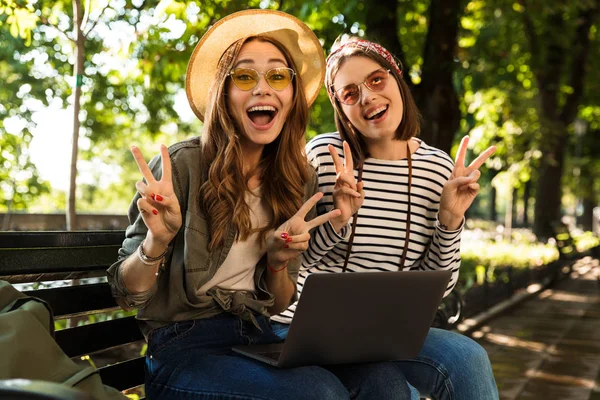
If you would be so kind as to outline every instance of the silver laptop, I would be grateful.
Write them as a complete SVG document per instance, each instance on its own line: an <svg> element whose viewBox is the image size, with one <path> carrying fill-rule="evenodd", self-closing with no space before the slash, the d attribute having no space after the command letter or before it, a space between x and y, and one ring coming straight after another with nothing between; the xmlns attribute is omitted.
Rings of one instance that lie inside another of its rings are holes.
<svg viewBox="0 0 600 400"><path fill-rule="evenodd" d="M384 361L414 358L419 354L451 276L451 271L407 271L399 272L323 273L310 274L307 278L285 342L276 344L239 346L233 347L234 351L278 367L292 367L306 365L324 365Z"/></svg>

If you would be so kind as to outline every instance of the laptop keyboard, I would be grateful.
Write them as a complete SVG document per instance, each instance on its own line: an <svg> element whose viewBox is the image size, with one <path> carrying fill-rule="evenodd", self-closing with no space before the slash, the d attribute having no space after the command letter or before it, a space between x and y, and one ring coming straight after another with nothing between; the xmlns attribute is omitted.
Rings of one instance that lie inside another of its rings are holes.
<svg viewBox="0 0 600 400"><path fill-rule="evenodd" d="M271 359L277 361L279 360L281 353L282 352L262 352L257 354L263 357Z"/></svg>

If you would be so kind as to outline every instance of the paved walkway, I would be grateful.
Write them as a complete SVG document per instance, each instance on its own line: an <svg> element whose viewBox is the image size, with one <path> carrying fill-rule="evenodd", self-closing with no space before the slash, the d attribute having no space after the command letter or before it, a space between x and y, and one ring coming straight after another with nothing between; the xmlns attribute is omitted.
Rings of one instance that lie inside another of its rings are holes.
<svg viewBox="0 0 600 400"><path fill-rule="evenodd" d="M485 347L490 357L502 400L525 399L555 399L600 400L600 285L597 279L600 268L599 260L587 256L576 263L571 277L542 292L499 317L491 320L473 333L472 337Z"/></svg>

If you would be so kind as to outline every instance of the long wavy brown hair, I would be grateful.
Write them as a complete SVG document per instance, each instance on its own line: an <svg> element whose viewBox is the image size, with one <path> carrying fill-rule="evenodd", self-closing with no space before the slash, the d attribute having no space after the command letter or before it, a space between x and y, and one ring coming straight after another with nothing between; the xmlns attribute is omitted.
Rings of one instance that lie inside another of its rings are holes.
<svg viewBox="0 0 600 400"><path fill-rule="evenodd" d="M203 133L201 137L203 157L204 184L200 188L199 196L202 207L208 220L211 236L208 249L223 244L231 227L235 228L237 233L236 240L246 240L250 234L258 231L260 240L264 240L267 232L278 227L293 216L303 204L305 185L308 179L308 164L304 150L305 142L305 133L308 122L308 107L303 85L297 73L292 82L294 93L291 109L281 132L273 142L265 146L258 167L244 175L242 162L243 156L240 139L244 133L239 125L235 121L227 105L226 93L231 82L228 76L243 45L250 41L257 40L271 43L279 49L284 56L290 68L298 71L290 54L285 47L273 39L259 36L252 36L241 39L228 48L220 59L215 80L210 92ZM257 173L262 183L262 195L271 217L268 226L253 227L251 223L250 209L245 200L245 194L248 190L248 180Z"/></svg>
<svg viewBox="0 0 600 400"><path fill-rule="evenodd" d="M407 140L418 135L420 131L420 121L421 117L408 86L392 65L383 57L374 51L360 47L354 47L350 45L341 50L341 54L332 62L327 64L325 83L329 89L343 63L351 57L362 56L373 60L384 68L389 69L391 74L398 83L403 104L403 117L395 135L396 140ZM354 164L358 166L369 155L367 145L359 131L354 127L344 113L340 102L327 90L335 112L335 123L342 139L348 142L352 152ZM331 49L331 53L342 45L353 41L366 39L350 35L340 35L336 40ZM396 60L398 66L402 71L402 64Z"/></svg>

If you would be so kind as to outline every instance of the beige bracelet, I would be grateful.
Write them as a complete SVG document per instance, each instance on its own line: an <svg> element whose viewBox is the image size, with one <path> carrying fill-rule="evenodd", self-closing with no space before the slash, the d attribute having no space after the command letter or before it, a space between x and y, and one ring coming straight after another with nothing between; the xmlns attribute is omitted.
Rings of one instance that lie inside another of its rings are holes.
<svg viewBox="0 0 600 400"><path fill-rule="evenodd" d="M160 256L156 257L151 257L145 254L144 250L143 249L143 245L146 241L144 239L139 246L138 249L137 253L138 257L143 264L150 266L154 266L158 264L159 264L166 254L168 250L168 247Z"/></svg>

